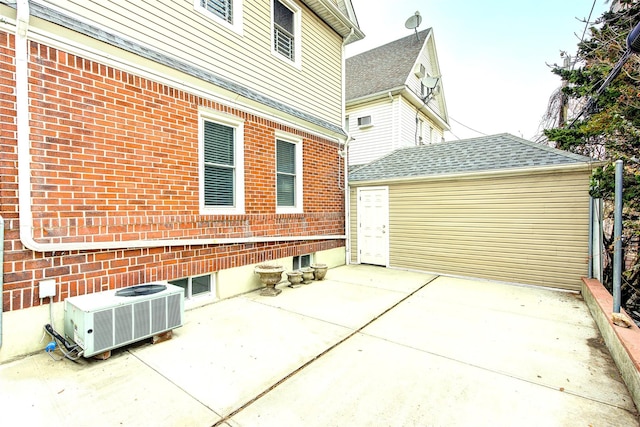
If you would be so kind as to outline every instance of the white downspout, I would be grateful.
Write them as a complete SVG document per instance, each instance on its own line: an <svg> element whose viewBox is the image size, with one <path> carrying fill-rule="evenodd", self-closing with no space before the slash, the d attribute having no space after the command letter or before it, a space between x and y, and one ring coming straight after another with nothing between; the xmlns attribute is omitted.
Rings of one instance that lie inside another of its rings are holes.
<svg viewBox="0 0 640 427"><path fill-rule="evenodd" d="M15 45L16 67L15 77L16 83L16 111L18 166L18 182L20 237L24 245L29 247L29 242L33 240L31 234L32 216L30 194L30 158L28 88L28 41L27 36L30 16L28 0L18 0L16 4L16 26Z"/></svg>
<svg viewBox="0 0 640 427"><path fill-rule="evenodd" d="M344 144L343 156L344 162L344 170L345 212L345 233L346 237L345 242L345 264L348 265L350 264L351 252L350 219L351 215L350 208L350 193L348 177L348 173L349 169L348 160L349 157L348 152L349 144L352 139L349 135Z"/></svg>
<svg viewBox="0 0 640 427"><path fill-rule="evenodd" d="M162 247L225 244L258 243L345 239L345 235L289 236L276 236L258 237L226 238L167 239L149 240L136 240L97 242L43 243L35 241L32 233L33 225L33 213L31 207L31 165L30 142L28 65L29 55L27 38L30 14L28 0L18 0L16 4L16 12L17 16L15 49L16 61L16 99L18 166L18 184L20 239L23 245L28 249L38 252L73 251L78 250L115 249Z"/></svg>
<svg viewBox="0 0 640 427"><path fill-rule="evenodd" d="M349 143L352 138L348 136L343 145L344 173L344 184L345 222L345 264L349 266L351 255L350 246L351 242L350 233L350 194L348 176ZM342 101L343 123L343 127L346 120L346 45L355 32L355 28L352 27L348 36L343 40L342 47Z"/></svg>

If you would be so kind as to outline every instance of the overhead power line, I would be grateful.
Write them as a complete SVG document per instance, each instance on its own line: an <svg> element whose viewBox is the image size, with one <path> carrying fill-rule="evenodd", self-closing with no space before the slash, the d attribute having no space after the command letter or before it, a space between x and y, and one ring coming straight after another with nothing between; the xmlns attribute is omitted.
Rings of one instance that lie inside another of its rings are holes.
<svg viewBox="0 0 640 427"><path fill-rule="evenodd" d="M487 136L487 134L476 130L460 122L451 116L448 117L453 121L466 128L481 135L486 136Z"/></svg>

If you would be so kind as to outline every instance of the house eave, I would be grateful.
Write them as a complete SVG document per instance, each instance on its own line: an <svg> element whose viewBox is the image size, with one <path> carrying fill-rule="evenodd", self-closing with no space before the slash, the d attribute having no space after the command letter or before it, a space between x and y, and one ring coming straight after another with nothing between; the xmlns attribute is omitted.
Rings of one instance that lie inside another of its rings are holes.
<svg viewBox="0 0 640 427"><path fill-rule="evenodd" d="M397 95L403 92L406 86L402 85L403 86L399 86L374 93L365 95L360 97L347 100L346 105L347 108L354 107L359 105L364 104L384 98L388 98L389 94L393 96Z"/></svg>
<svg viewBox="0 0 640 427"><path fill-rule="evenodd" d="M418 109L423 109L426 115L433 120L446 131L450 130L451 128L447 120L438 114L429 106L429 102L426 103L412 91L407 87L405 85L403 94L409 101L412 105Z"/></svg>
<svg viewBox="0 0 640 427"><path fill-rule="evenodd" d="M438 181L458 179L470 179L509 176L540 174L546 173L563 172L591 171L595 168L603 165L603 162L594 162L592 163L576 163L556 165L550 165L522 168L496 169L477 171L450 173L452 174L425 175L406 177L399 177L375 179L358 181L351 178L349 180L349 187L357 187L394 184L429 181Z"/></svg>
<svg viewBox="0 0 640 427"><path fill-rule="evenodd" d="M329 0L303 0L301 1L341 36L346 40L345 45L357 41L362 40L365 36L356 23L348 17L343 14L339 9L335 3Z"/></svg>
<svg viewBox="0 0 640 427"><path fill-rule="evenodd" d="M433 120L437 124L445 131L451 130L451 128L448 122L434 111L428 104L425 105L419 97L409 89L406 85L403 85L381 91L356 98L351 99L346 102L346 109L352 108L362 104L368 103L387 98L391 95L392 96L401 95L411 103L415 108L420 109L424 112L426 116Z"/></svg>

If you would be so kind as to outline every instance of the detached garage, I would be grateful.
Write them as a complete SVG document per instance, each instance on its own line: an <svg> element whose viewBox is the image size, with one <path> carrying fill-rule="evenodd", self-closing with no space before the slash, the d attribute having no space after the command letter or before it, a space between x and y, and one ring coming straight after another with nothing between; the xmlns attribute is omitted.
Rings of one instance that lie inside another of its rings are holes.
<svg viewBox="0 0 640 427"><path fill-rule="evenodd" d="M400 149L350 173L350 240L351 262L461 276L477 277L510 282L579 290L582 277L587 274L590 176L594 164L591 159L538 144L507 134Z"/></svg>

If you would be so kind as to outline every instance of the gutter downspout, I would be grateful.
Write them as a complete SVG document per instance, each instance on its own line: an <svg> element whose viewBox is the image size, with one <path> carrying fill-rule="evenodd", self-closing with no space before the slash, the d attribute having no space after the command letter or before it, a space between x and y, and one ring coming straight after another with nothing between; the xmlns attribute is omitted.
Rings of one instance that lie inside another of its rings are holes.
<svg viewBox="0 0 640 427"><path fill-rule="evenodd" d="M346 237L345 242L345 264L349 266L351 255L351 238L350 231L351 233L350 220L351 215L350 206L350 193L348 177L349 166L348 161L348 152L349 144L352 139L349 135L344 144L343 156L344 162L344 175L345 207L345 233Z"/></svg>
<svg viewBox="0 0 640 427"><path fill-rule="evenodd" d="M33 213L31 207L31 166L30 143L28 66L29 44L27 36L29 27L30 12L28 0L17 0L16 5L16 36L15 45L16 67L16 110L18 162L18 195L20 234L20 239L25 248L38 252L72 251L79 250L143 248L222 244L263 243L314 240L332 240L345 239L345 235L291 236L275 236L240 238L224 238L136 240L97 242L43 243L36 241L32 235L33 221Z"/></svg>
<svg viewBox="0 0 640 427"><path fill-rule="evenodd" d="M345 265L349 265L351 256L350 245L351 245L350 228L350 195L348 173L349 165L348 163L349 143L352 139L347 130L347 137L343 145L344 173L344 183L345 223ZM342 102L343 122L343 127L346 120L346 45L348 44L349 40L355 33L355 29L352 27L348 36L343 40L342 47Z"/></svg>

